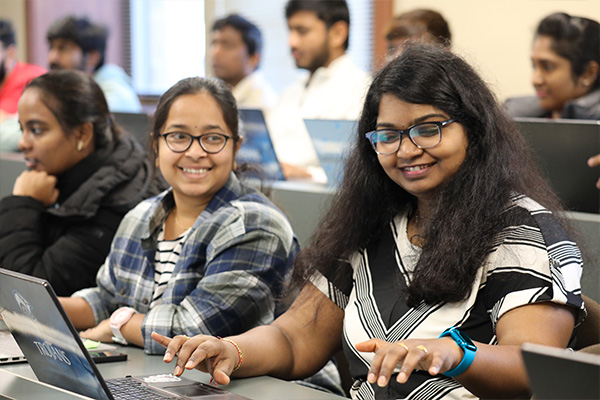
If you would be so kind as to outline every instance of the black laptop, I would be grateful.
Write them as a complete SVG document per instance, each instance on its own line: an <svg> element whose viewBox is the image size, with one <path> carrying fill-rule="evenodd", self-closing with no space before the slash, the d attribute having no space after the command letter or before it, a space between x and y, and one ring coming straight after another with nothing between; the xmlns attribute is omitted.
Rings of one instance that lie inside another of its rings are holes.
<svg viewBox="0 0 600 400"><path fill-rule="evenodd" d="M521 350L527 373L535 400L554 399L600 399L600 355L582 353L560 348L545 346L537 344L526 343L522 345Z"/></svg>
<svg viewBox="0 0 600 400"><path fill-rule="evenodd" d="M592 168L587 165L587 160L592 156L600 154L600 121L578 120L555 120L532 118L514 118L524 136L535 152L541 169L545 174L554 190L562 200L568 210L596 214L600 213L600 192L595 185L600 176L600 168Z"/></svg>
<svg viewBox="0 0 600 400"><path fill-rule="evenodd" d="M160 375L132 377L104 380L62 307L55 293L47 281L0 268L0 313L37 377L42 382L97 399L107 400L114 399L190 399L213 400L241 400L246 398L209 385L168 374Z"/></svg>

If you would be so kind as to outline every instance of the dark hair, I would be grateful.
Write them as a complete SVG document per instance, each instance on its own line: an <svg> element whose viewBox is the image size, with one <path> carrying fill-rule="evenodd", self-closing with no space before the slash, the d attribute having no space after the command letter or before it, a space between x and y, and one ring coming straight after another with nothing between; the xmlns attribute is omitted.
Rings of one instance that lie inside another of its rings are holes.
<svg viewBox="0 0 600 400"><path fill-rule="evenodd" d="M222 30L224 28L228 26L238 31L241 35L249 55L260 54L262 53L262 45L263 47L262 35L258 27L247 19L237 14L232 14L230 15L215 21L212 27L212 31Z"/></svg>
<svg viewBox="0 0 600 400"><path fill-rule="evenodd" d="M296 13L300 11L310 11L315 12L318 18L323 21L328 29L335 23L339 21L347 22L349 32L350 25L350 16L348 6L345 0L289 0L285 8L285 13L286 19L290 18ZM344 44L344 49L348 49L349 43L349 33Z"/></svg>
<svg viewBox="0 0 600 400"><path fill-rule="evenodd" d="M463 59L439 46L412 43L378 73L368 91L351 151L346 163L343 181L309 246L298 254L293 282L299 286L317 270L341 287L350 277L349 259L356 251L369 245L400 211L417 200L391 180L384 171L364 134L375 129L381 100L384 94L390 94L405 102L430 105L452 117L465 128L468 143L465 159L456 174L439 190L432 219L435 223L428 224L425 231L426 241L407 292L407 301L412 307L420 302L460 301L469 294L475 275L491 248L494 238L507 224L508 213L504 213L512 194L523 193L553 210L560 209L559 202L534 165L530 152L516 126L503 112L492 93L480 77Z"/></svg>
<svg viewBox="0 0 600 400"><path fill-rule="evenodd" d="M549 36L552 40L551 49L560 56L569 60L571 64L572 72L574 78L580 77L584 73L587 66L590 61L596 61L600 66L600 24L596 21L587 18L572 16L565 13L555 13L548 16L541 21L536 32L536 36ZM595 81L590 87L595 88L600 87L600 78L597 74Z"/></svg>
<svg viewBox="0 0 600 400"><path fill-rule="evenodd" d="M448 48L451 46L451 33L447 22L439 12L427 9L416 9L397 16L391 20L386 31L386 40L392 40L402 38L418 37L428 32L436 42L441 45Z"/></svg>
<svg viewBox="0 0 600 400"><path fill-rule="evenodd" d="M8 46L16 44L15 32L11 22L7 20L0 19L0 41L6 49Z"/></svg>
<svg viewBox="0 0 600 400"><path fill-rule="evenodd" d="M95 66L95 70L99 69L104 63L105 57L105 53L108 31L106 27L100 25L92 24L87 18L77 18L73 16L66 16L64 18L54 21L49 28L46 35L49 42L55 39L65 39L73 41L81 48L83 53L88 53L96 49L100 55L100 59L97 65Z"/></svg>
<svg viewBox="0 0 600 400"><path fill-rule="evenodd" d="M96 150L103 148L117 140L121 131L114 121L109 111L107 103L102 90L92 78L81 71L75 70L53 70L34 79L26 86L25 90L34 89L39 91L42 102L53 114L67 136L77 127L85 123L93 123L94 146Z"/></svg>
<svg viewBox="0 0 600 400"><path fill-rule="evenodd" d="M164 93L160 98L153 118L151 134L152 135L151 142L153 145L157 143L160 137L162 129L167 120L172 105L175 100L181 96L199 93L207 93L216 101L222 112L225 123L231 132L234 144L238 142L239 138L239 119L236 100L226 84L221 80L217 78L190 77L179 81ZM154 150L153 157L157 157Z"/></svg>

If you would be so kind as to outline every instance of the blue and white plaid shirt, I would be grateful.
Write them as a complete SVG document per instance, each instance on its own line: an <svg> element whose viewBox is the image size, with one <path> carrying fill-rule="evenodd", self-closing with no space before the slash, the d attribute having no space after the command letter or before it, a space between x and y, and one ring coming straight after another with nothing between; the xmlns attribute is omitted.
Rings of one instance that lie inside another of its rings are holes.
<svg viewBox="0 0 600 400"><path fill-rule="evenodd" d="M149 309L154 289L154 264L158 232L174 203L173 195L170 190L139 204L124 217L114 238L109 255L97 275L97 287L77 291L74 296L83 297L92 307L96 324L109 317L113 311L122 306L129 306L146 315L142 327L146 353L162 353L165 349L150 338L152 330L170 337L179 334L191 335L202 334L225 336L238 334L256 326L270 323L274 319L277 300L285 289L290 277L294 258L299 249L299 245L285 216L264 196L256 190L242 185L233 174L225 186L218 192L195 222L184 243L172 276L161 299L163 303Z"/></svg>

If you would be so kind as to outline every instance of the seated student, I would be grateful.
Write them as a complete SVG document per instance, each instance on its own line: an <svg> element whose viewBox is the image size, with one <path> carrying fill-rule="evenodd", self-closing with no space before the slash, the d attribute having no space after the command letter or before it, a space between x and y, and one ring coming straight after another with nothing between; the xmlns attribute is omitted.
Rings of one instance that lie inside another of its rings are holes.
<svg viewBox="0 0 600 400"><path fill-rule="evenodd" d="M76 69L81 70L92 76L102 89L106 98L111 112L137 113L142 111L142 105L131 83L131 79L121 67L114 64L107 63L105 57L108 34L108 29L104 26L92 23L86 18L80 18L73 16L67 16L53 22L46 34L49 46L48 61L50 69Z"/></svg>
<svg viewBox="0 0 600 400"><path fill-rule="evenodd" d="M541 21L537 29L532 52L533 71L532 82L537 92L537 96L511 98L506 101L505 106L508 113L514 117L537 117L600 120L600 24L596 21L586 18L571 16L565 13L556 13L548 16ZM589 167L600 166L600 154L587 160ZM600 178L596 185L600 190Z"/></svg>
<svg viewBox="0 0 600 400"><path fill-rule="evenodd" d="M59 295L70 295L75 291L94 284L96 274L108 253L112 239L123 216L140 201L161 191L160 182L154 175L152 165L146 153L131 136L122 133L111 117L105 98L100 88L90 76L78 71L53 71L32 80L25 89L18 104L19 122L23 131L18 145L25 158L27 169L16 179L12 195L0 200L0 267L47 279Z"/></svg>
<svg viewBox="0 0 600 400"><path fill-rule="evenodd" d="M566 233L557 215L552 213L558 203L537 171L514 124L506 117L481 78L461 58L437 46L410 45L378 73L369 89L342 184L311 245L299 254L294 275L305 288L290 309L269 326L256 328L241 335L221 340L210 336L167 338L153 333L153 338L167 347L165 361L169 362L177 355L175 374L195 367L211 373L217 383L227 384L231 378L268 374L287 379L311 375L342 345L356 381L352 391L356 398L455 398L527 396L529 388L518 346L525 341L565 347L584 313L579 284L582 265L579 249ZM460 336L473 339L473 346L461 345Z"/></svg>
<svg viewBox="0 0 600 400"><path fill-rule="evenodd" d="M540 22L535 35L531 56L533 66L532 83L538 96L510 98L504 103L508 113L514 117L536 117L582 119L600 119L600 24L596 21L587 18L571 16L565 13L556 13L548 16Z"/></svg>
<svg viewBox="0 0 600 400"><path fill-rule="evenodd" d="M257 26L242 16L236 14L232 14L215 21L212 26L212 39L209 52L212 60L212 68L215 76L225 81L230 87L239 107L261 109L266 112L277 102L277 96L259 69L262 53L263 41L261 32Z"/></svg>
<svg viewBox="0 0 600 400"><path fill-rule="evenodd" d="M256 326L272 322L276 314L277 301L289 280L293 260L298 250L298 245L290 225L283 213L258 191L242 184L234 172L236 155L242 140L238 131L238 114L235 100L225 83L217 79L189 78L177 83L160 98L154 118L152 133L152 142L158 167L172 189L141 203L125 216L117 232L109 254L97 277L97 287L82 290L61 301L70 318L83 337L106 342L130 343L143 347L147 353L164 352L162 348L149 337L153 330L166 335L193 335L201 333L224 336L240 333Z"/></svg>
<svg viewBox="0 0 600 400"><path fill-rule="evenodd" d="M440 13L433 10L425 9L416 9L401 14L395 17L388 23L385 36L387 43L388 53L388 57L394 57L398 55L407 40L415 41L416 40L433 44L438 44L449 49L451 45L451 33L447 22Z"/></svg>

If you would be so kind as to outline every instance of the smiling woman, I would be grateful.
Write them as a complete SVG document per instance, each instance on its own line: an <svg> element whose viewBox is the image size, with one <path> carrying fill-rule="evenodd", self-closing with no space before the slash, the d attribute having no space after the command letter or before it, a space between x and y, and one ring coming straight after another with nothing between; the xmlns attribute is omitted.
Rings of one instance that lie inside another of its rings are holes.
<svg viewBox="0 0 600 400"><path fill-rule="evenodd" d="M583 119L600 119L600 24L596 21L587 18L572 16L565 13L556 13L548 16L541 21L537 29L533 44L531 55L533 69L532 83L537 93L537 97L520 97L508 99L505 106L509 114L514 117L541 117Z"/></svg>
<svg viewBox="0 0 600 400"><path fill-rule="evenodd" d="M585 317L579 282L582 268L581 253L561 222L555 197L542 180L515 125L507 117L484 82L463 59L438 46L408 44L403 52L377 73L368 91L341 184L310 245L299 253L295 263L294 281L304 289L291 307L273 323L224 340L207 336L168 338L155 334L153 339L167 347L167 363L177 354L175 373L195 367L211 373L218 383L227 384L231 378L265 374L295 380L317 370L342 347L356 381L352 387L352 399L441 398L464 399L529 397L529 385L520 354L520 345L526 341L561 347L569 346L575 325ZM379 138L390 147L378 148ZM422 142L420 134L436 140Z"/></svg>
<svg viewBox="0 0 600 400"><path fill-rule="evenodd" d="M19 122L22 128L22 134L18 145L25 158L28 170L22 173L15 182L12 195L0 201L0 266L47 279L59 295L69 295L75 291L93 285L97 271L108 253L111 241L123 216L140 201L159 192L161 181L154 177L152 165L146 154L133 138L122 132L112 119L103 93L93 79L82 72L72 71L53 71L32 80L26 88L19 101Z"/></svg>
<svg viewBox="0 0 600 400"><path fill-rule="evenodd" d="M279 312L279 301L289 280L293 260L299 248L291 227L284 215L264 195L240 182L235 172L235 156L241 145L236 102L226 85L218 79L188 78L177 83L161 97L155 115L151 134L156 164L171 187L168 191L143 202L125 216L116 235L109 255L98 275L98 287L83 290L60 300L77 329L85 329L83 337L109 342L130 343L144 347L148 353L161 353L165 350L150 338L153 330L164 335L194 335L200 333L225 336L240 333L255 326L271 322Z"/></svg>

